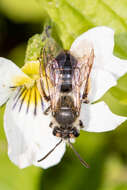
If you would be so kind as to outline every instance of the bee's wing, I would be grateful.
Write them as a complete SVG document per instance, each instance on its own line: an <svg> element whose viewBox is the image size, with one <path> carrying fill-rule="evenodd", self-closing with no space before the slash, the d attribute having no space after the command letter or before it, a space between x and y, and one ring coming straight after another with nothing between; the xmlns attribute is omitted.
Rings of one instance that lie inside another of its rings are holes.
<svg viewBox="0 0 127 190"><path fill-rule="evenodd" d="M58 98L59 100L60 94L61 82L62 82L61 78L60 69L56 60L54 59L53 61L53 58L50 62L50 63L46 68L46 75L49 92L50 99L51 103L52 110L55 110L57 106Z"/></svg>
<svg viewBox="0 0 127 190"><path fill-rule="evenodd" d="M72 80L73 92L74 97L75 105L77 108L78 109L80 109L80 104L82 103L80 103L83 99L87 97L89 85L90 74L93 63L94 57L94 51L95 50L91 49L91 52L89 56L85 56L81 58L78 58L78 60L76 68L75 67L73 76Z"/></svg>
<svg viewBox="0 0 127 190"><path fill-rule="evenodd" d="M50 101L50 104L53 111L56 108L57 102L59 98L60 94L61 80L60 70L58 64L53 55L47 53L45 47L43 49L43 65L40 65L40 76L41 92L42 98L43 96L45 100Z"/></svg>

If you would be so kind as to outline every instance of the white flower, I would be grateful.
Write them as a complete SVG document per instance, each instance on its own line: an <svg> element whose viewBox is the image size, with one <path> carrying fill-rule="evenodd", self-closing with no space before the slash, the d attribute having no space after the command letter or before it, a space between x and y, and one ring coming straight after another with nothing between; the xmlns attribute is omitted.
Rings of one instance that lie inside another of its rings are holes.
<svg viewBox="0 0 127 190"><path fill-rule="evenodd" d="M0 57L0 105L3 105L7 101L4 117L4 126L8 142L8 154L10 159L18 166L22 168L33 165L39 166L43 168L47 168L56 164L60 161L65 151L66 142L62 142L46 159L39 163L38 160L44 156L59 142L59 138L52 135L52 129L48 126L51 120L51 116L45 116L43 113L43 107L46 102L41 102L41 97L35 82L39 77L39 73L34 73L35 70L39 70L39 62L29 64L24 66L21 71L12 61ZM108 89L117 84L117 79L127 72L127 61L118 58L113 56L114 38L114 33L112 29L105 27L96 27L78 37L74 42L70 50L75 56L82 57L85 53L89 53L89 48L93 47L95 56L92 70L90 76L91 82L91 86L88 98L91 102L98 100ZM85 127L84 130L94 132L100 132L112 130L116 128L120 124L126 120L126 117L118 116L112 113L104 102L100 102L95 104L82 104L81 113L80 117L83 122ZM29 71L33 73L29 76L23 72Z"/></svg>

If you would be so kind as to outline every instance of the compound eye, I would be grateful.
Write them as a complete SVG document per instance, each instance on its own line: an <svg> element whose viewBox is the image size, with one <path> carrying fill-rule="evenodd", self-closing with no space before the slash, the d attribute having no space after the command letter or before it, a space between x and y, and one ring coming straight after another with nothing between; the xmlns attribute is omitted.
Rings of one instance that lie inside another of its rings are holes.
<svg viewBox="0 0 127 190"><path fill-rule="evenodd" d="M78 133L77 129L74 128L73 133L74 137L78 137L79 135L79 131Z"/></svg>

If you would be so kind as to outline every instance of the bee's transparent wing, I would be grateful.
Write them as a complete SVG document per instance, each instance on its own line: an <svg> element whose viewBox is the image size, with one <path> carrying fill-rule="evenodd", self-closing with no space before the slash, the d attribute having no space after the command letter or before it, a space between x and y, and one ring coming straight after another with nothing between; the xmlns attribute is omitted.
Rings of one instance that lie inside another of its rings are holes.
<svg viewBox="0 0 127 190"><path fill-rule="evenodd" d="M50 99L50 104L53 111L56 108L58 99L59 99L60 94L61 82L61 78L59 66L56 60L52 54L48 55L49 51L47 52L44 46L43 51L43 64L40 68L40 79L42 84L41 85L42 93L41 93L43 97L49 101Z"/></svg>
<svg viewBox="0 0 127 190"><path fill-rule="evenodd" d="M81 101L85 100L87 97L89 88L90 78L90 74L93 63L94 55L94 51L92 48L91 51L90 55L85 57L85 56L81 58L78 59L77 65L75 69L74 70L73 78L72 79L73 93L75 104L75 106L78 108L76 109L80 109L80 107Z"/></svg>
<svg viewBox="0 0 127 190"><path fill-rule="evenodd" d="M51 106L52 110L55 109L59 95L60 88L61 84L60 79L60 73L57 61L55 59L61 50L61 48L59 44L52 38L51 33L51 27L49 26L45 26L44 31L42 34L43 49L40 55L40 92L42 96L47 101L49 101Z"/></svg>

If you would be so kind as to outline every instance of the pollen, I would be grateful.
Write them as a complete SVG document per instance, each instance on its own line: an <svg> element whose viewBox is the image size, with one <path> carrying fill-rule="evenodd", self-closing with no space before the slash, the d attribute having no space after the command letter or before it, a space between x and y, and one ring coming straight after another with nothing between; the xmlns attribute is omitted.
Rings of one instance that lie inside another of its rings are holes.
<svg viewBox="0 0 127 190"><path fill-rule="evenodd" d="M27 77L23 76L17 76L12 79L13 81L13 83L16 87L29 84L29 86L32 82L32 79L26 76Z"/></svg>
<svg viewBox="0 0 127 190"><path fill-rule="evenodd" d="M39 65L40 65L39 61L32 61L27 63L22 67L22 71L27 74L27 75L31 77L31 76L35 75L39 75Z"/></svg>
<svg viewBox="0 0 127 190"><path fill-rule="evenodd" d="M39 64L40 66L39 60L35 61L31 61L26 63L22 68L22 71L28 76L17 76L13 78L13 83L14 81L15 86L20 86L24 85L28 88L33 86L36 79L37 81L39 78Z"/></svg>

